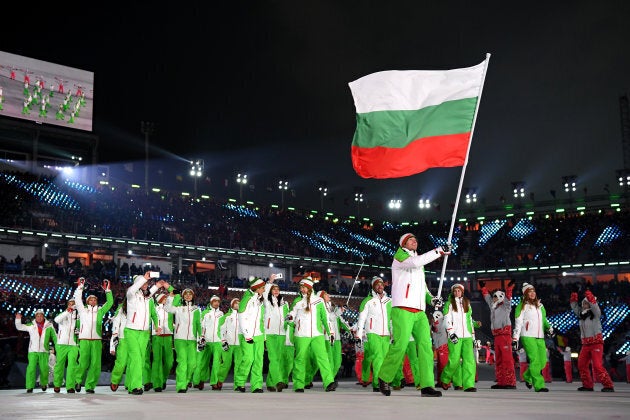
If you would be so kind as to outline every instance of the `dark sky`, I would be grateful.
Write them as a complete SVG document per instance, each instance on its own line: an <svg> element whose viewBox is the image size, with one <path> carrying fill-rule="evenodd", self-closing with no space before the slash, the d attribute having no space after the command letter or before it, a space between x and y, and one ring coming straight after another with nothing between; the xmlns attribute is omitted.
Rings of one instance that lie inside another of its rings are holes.
<svg viewBox="0 0 630 420"><path fill-rule="evenodd" d="M560 190L562 175L577 175L581 194L602 194L606 182L615 188L615 170L623 167L619 103L619 97L630 90L630 2L624 0L531 2L525 3L450 1L318 1L198 2L171 3L165 8L130 3L125 7L68 12L43 38L36 28L26 31L23 20L16 19L1 46L4 51L95 72L94 132L100 137L100 160L111 163L144 160L144 137L140 130L140 120L156 122L156 132L150 137L152 170L161 169L160 183L186 174L187 165L174 157L204 159L210 183L200 183L200 192L237 197L239 192L233 181L237 172L247 172L255 189L244 191L244 196L258 202L281 201L275 186L279 177L287 177L296 196L284 195L287 206L319 208L321 202L315 187L318 180L328 181L330 195L325 201L325 209L353 215L357 210L352 198L355 186L363 186L368 208L361 206L360 215L389 216L383 204L398 194L410 209L423 194L441 206L430 215L409 209L405 218L450 218L450 205L455 199L461 168L431 169L419 175L393 180L363 180L355 174L350 161L350 147L355 126L355 110L348 83L369 73L384 70L438 70L471 66L482 62L487 52L491 56L463 187L476 187L486 206L498 204L500 196L511 197L512 181L524 181L537 200L551 200L549 189ZM182 180L182 188L192 189L190 179ZM56 13L43 17L49 24Z"/></svg>

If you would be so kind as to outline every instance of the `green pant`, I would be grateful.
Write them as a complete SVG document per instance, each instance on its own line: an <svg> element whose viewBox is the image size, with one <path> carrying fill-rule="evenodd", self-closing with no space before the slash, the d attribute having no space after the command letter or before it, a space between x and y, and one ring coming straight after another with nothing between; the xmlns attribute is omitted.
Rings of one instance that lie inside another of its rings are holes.
<svg viewBox="0 0 630 420"><path fill-rule="evenodd" d="M143 373L148 343L150 336L150 330L138 330L127 328L124 331L124 336L127 343L128 361L125 382L126 387L130 391L143 388Z"/></svg>
<svg viewBox="0 0 630 420"><path fill-rule="evenodd" d="M215 385L218 381L218 368L220 364L222 349L220 342L216 342L212 343L208 343L202 352L197 352L196 366L193 377L193 383L196 384L207 382L211 385Z"/></svg>
<svg viewBox="0 0 630 420"><path fill-rule="evenodd" d="M81 339L79 343L79 368L77 372L76 381L80 385L85 377L85 386L86 390L93 390L97 386L101 371L102 349L102 342L100 339L96 340L89 340Z"/></svg>
<svg viewBox="0 0 630 420"><path fill-rule="evenodd" d="M241 350L240 345L230 345L227 351L223 351L221 358L222 359L218 375L218 381L222 383L225 382L231 367L233 363L235 367L234 370L241 364Z"/></svg>
<svg viewBox="0 0 630 420"><path fill-rule="evenodd" d="M309 357L313 357L316 364L319 369L324 388L334 381L326 349L327 339L323 336L316 336L314 337L294 337L295 353L295 362L293 372L293 386L294 390L304 388L305 382L306 369Z"/></svg>
<svg viewBox="0 0 630 420"><path fill-rule="evenodd" d="M127 367L128 359L128 354L126 340L125 338L119 338L119 342L116 348L115 362L111 372L110 383L117 385L121 383L122 376L125 371Z"/></svg>
<svg viewBox="0 0 630 420"><path fill-rule="evenodd" d="M367 358L372 367L373 379L373 388L378 388L378 381L375 379L378 378L383 361L390 347L390 337L377 335L370 332L367 336L367 347L363 346L365 350L364 367L366 358ZM367 377L363 376L363 382L369 382L369 369ZM361 373L365 373L365 369L364 371ZM404 361L404 354L403 359Z"/></svg>
<svg viewBox="0 0 630 420"><path fill-rule="evenodd" d="M419 386L419 378L420 376L418 368L418 359L416 346L414 341L409 341L407 348L406 353L414 380L414 386ZM403 364L398 372L391 383L395 386L407 385L404 383L405 379L403 370L404 368L404 356L403 359Z"/></svg>
<svg viewBox="0 0 630 420"><path fill-rule="evenodd" d="M152 370L151 369L152 350L151 339L151 335L149 331L149 335L147 341L147 346L144 355L144 359L142 373L142 381L143 385L151 383Z"/></svg>
<svg viewBox="0 0 630 420"><path fill-rule="evenodd" d="M269 387L274 387L281 382L287 384L286 379L288 375L284 372L287 370L288 366L286 359L285 342L285 335L270 334L266 336L267 355L269 360L268 373L266 379L266 385Z"/></svg>
<svg viewBox="0 0 630 420"><path fill-rule="evenodd" d="M547 362L547 353L544 339L531 337L521 337L521 341L529 362L528 369L523 373L523 377L526 382L532 384L535 390L537 391L545 387L545 382L541 372Z"/></svg>
<svg viewBox="0 0 630 420"><path fill-rule="evenodd" d="M55 347L56 355L56 363L54 369L54 380L53 382L55 387L61 387L63 383L64 370L66 373L66 389L74 388L76 383L76 372L78 364L78 357L79 347L72 345L57 344Z"/></svg>
<svg viewBox="0 0 630 420"><path fill-rule="evenodd" d="M390 347L380 369L379 378L386 382L391 383L402 365L406 351L411 335L414 338L418 357L418 370L420 378L415 378L416 382L419 383L421 388L430 387L434 387L434 371L433 354L429 322L425 312L421 311L414 313L394 306L391 311L392 326L394 342Z"/></svg>
<svg viewBox="0 0 630 420"><path fill-rule="evenodd" d="M186 390L188 385L192 380L196 364L197 342L195 340L174 339L177 364L176 371L176 387L177 391L182 390Z"/></svg>
<svg viewBox="0 0 630 420"><path fill-rule="evenodd" d="M173 350L173 335L165 335L161 336L157 335L152 335L152 352L153 356L151 376L151 381L157 389L157 387L163 388L167 381L169 375L173 366L174 359Z"/></svg>
<svg viewBox="0 0 630 420"><path fill-rule="evenodd" d="M444 368L439 381L443 384L449 384L452 382L456 385L455 376L461 365L462 381L461 385L464 389L473 388L475 384L476 363L473 346L473 340L470 336L469 338L460 338L456 344L449 341L448 346L449 351L448 362Z"/></svg>
<svg viewBox="0 0 630 420"><path fill-rule="evenodd" d="M37 366L39 367L40 377L40 386L44 387L48 386L49 366L48 364L49 354L46 350L46 352L28 352L28 363L26 371L26 389L32 389L35 387Z"/></svg>
<svg viewBox="0 0 630 420"><path fill-rule="evenodd" d="M243 335L239 334L240 345L241 349L242 357L240 365L235 367L234 387L244 387L249 375L250 379L251 390L262 389L263 383L264 340L263 335L253 337L253 344L247 343Z"/></svg>
<svg viewBox="0 0 630 420"><path fill-rule="evenodd" d="M329 358L331 366L333 377L337 377L340 368L342 363L342 346L340 340L334 341L334 345L329 347Z"/></svg>

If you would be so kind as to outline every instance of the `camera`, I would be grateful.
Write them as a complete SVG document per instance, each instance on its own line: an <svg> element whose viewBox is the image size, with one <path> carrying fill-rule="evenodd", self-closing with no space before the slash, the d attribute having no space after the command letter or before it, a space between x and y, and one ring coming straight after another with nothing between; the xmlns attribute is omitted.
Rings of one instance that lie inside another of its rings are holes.
<svg viewBox="0 0 630 420"><path fill-rule="evenodd" d="M283 273L277 273L276 275L275 273L275 278L278 279L282 279L283 277Z"/></svg>
<svg viewBox="0 0 630 420"><path fill-rule="evenodd" d="M156 271L151 271L150 274L150 278L159 278L160 276L160 272Z"/></svg>

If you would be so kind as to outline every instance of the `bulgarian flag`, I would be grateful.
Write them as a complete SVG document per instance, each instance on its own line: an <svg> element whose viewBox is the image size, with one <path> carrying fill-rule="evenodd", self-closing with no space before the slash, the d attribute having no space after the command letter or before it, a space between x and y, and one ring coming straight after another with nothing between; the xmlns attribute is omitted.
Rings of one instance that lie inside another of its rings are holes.
<svg viewBox="0 0 630 420"><path fill-rule="evenodd" d="M395 178L413 175L434 167L448 167L463 166L467 158L478 103L483 85L488 58L481 63L472 67L440 71L384 71L371 74L349 83L355 104L357 123L351 149L352 164L357 174L364 178Z"/></svg>

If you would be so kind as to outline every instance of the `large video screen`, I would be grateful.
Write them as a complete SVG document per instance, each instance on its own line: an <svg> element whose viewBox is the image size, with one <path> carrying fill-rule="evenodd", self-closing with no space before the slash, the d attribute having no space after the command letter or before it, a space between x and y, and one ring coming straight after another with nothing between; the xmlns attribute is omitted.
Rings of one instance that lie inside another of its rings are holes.
<svg viewBox="0 0 630 420"><path fill-rule="evenodd" d="M33 121L38 123L49 124L88 131L92 131L94 87L94 73L74 68L35 59L0 51L0 117L4 116Z"/></svg>

